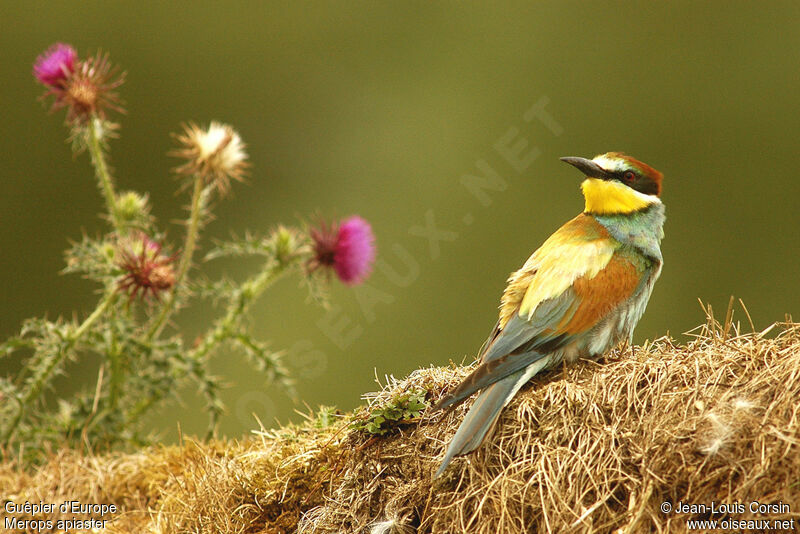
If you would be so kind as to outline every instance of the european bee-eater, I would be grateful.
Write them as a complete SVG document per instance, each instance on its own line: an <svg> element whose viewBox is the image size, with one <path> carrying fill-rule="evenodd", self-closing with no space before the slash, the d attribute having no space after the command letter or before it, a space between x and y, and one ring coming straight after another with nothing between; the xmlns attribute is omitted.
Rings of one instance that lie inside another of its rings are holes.
<svg viewBox="0 0 800 534"><path fill-rule="evenodd" d="M482 351L479 365L459 386L437 404L435 410L455 406L476 392L481 391L449 445L442 463L434 477L439 476L455 456L469 453L479 447L496 422L502 409L526 382L540 371L581 358L597 358L624 340L631 342L634 328L642 316L662 267L660 242L663 237L664 207L660 199L662 174L648 165L621 153L611 152L593 158L567 157L560 159L578 168L586 177L581 186L585 201L585 211L562 226L537 249L519 270L511 274L501 300L499 318Z"/></svg>

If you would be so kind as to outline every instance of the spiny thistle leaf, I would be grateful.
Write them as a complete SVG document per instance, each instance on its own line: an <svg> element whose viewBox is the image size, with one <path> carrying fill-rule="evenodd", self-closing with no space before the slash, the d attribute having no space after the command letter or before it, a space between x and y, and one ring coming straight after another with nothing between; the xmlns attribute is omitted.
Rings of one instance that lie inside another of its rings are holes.
<svg viewBox="0 0 800 534"><path fill-rule="evenodd" d="M71 247L65 252L66 266L61 272L65 274L81 274L88 278L101 282L105 282L119 273L119 269L115 264L116 248L112 240L96 239L84 235L80 241L72 243Z"/></svg>
<svg viewBox="0 0 800 534"><path fill-rule="evenodd" d="M242 239L235 236L229 241L215 241L215 246L204 256L204 261L209 261L217 258L226 257L243 257L256 255L270 257L273 253L271 244L266 238L247 233Z"/></svg>
<svg viewBox="0 0 800 534"><path fill-rule="evenodd" d="M288 371L283 364L282 359L285 353L282 351L273 351L268 348L267 344L254 339L250 335L245 332L238 332L233 338L237 345L242 348L246 355L257 369L265 374L269 380L278 382L287 388L291 389L292 383Z"/></svg>

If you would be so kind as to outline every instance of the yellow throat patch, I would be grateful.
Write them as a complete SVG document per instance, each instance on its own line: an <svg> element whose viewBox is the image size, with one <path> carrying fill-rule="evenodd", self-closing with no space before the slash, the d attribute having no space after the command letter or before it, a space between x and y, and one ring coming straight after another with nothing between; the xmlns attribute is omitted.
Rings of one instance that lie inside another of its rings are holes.
<svg viewBox="0 0 800 534"><path fill-rule="evenodd" d="M653 197L636 191L619 182L594 178L588 178L582 182L581 187L585 200L585 212L599 215L631 213L642 209L654 203Z"/></svg>

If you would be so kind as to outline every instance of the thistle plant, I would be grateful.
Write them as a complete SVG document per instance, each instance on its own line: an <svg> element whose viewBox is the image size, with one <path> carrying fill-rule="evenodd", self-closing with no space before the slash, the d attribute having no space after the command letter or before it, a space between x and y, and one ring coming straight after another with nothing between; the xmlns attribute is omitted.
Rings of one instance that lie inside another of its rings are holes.
<svg viewBox="0 0 800 534"><path fill-rule="evenodd" d="M178 146L170 153L181 160L175 171L190 202L180 242L171 244L151 214L149 195L133 191L118 192L108 164L110 140L118 136L119 126L111 117L125 112L117 92L126 77L103 53L81 59L73 47L57 43L36 60L33 72L55 110L65 109L69 138L76 153L88 152L105 208L105 228L95 237L84 236L67 250L65 273L79 274L99 284L97 306L81 320L33 318L24 322L19 333L0 345L0 358L18 358L22 365L18 376L0 377L0 450L35 462L45 450L58 446L88 446L92 451L147 440L142 418L151 410L174 397L181 386L194 383L203 396L209 420L208 435L213 435L224 408L219 396L221 380L209 372L209 360L224 347L242 351L270 384L291 390L292 380L281 360L281 352L251 333L247 320L249 308L277 279L294 272L307 281L313 295L322 295L333 274L349 286L367 278L376 253L370 224L356 215L341 222L320 220L313 225L280 226L264 234L246 233L244 238L212 244L201 259L197 257L203 230L211 219L211 201L224 198L235 182L242 181L249 169L245 143L231 126L212 121L207 127L188 122L174 138ZM228 280L209 281L200 270L201 264L218 257L260 257L262 266L244 281ZM210 298L220 309L220 315L190 344L172 320L180 310L199 303ZM87 359L99 362L95 383L67 399L52 393L54 378L69 372L70 363Z"/></svg>

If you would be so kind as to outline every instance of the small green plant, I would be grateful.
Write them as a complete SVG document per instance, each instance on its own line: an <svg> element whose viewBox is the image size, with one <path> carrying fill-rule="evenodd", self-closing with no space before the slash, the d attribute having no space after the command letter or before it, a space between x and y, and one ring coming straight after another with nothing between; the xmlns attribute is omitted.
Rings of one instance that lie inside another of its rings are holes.
<svg viewBox="0 0 800 534"><path fill-rule="evenodd" d="M21 370L16 377L0 377L0 451L35 461L48 446L88 444L90 450L143 441L142 420L145 414L175 395L180 386L193 382L203 397L209 418L209 435L213 434L224 408L219 396L220 380L209 372L209 360L223 345L242 351L269 382L291 388L291 379L281 361L281 353L249 332L246 312L273 282L291 272L300 273L316 295L333 271L344 284L357 284L368 275L374 260L374 238L369 224L358 216L336 223L321 221L312 226L279 226L265 235L246 234L244 238L215 244L205 253L204 261L224 257L259 257L262 267L244 281L204 279L195 258L203 228L211 219L211 200L224 198L234 181L241 181L249 168L244 142L232 127L212 121L207 128L190 123L175 138L179 146L170 153L183 161L175 171L191 197L180 245L169 246L166 234L152 217L148 195L130 191L118 193L108 163L109 141L118 135L119 125L108 118L111 112L124 112L116 91L125 79L103 54L81 59L70 45L56 44L36 60L33 73L53 102L53 109L65 108L70 140L76 153L88 152L101 195L105 201L107 229L95 237L84 236L67 250L65 273L77 273L99 284L101 295L95 308L82 320L32 318L24 322L19 334L0 344L0 358L20 358ZM92 356L99 362L96 383L67 399L45 394L53 388L54 377L66 373L69 363ZM172 321L178 311L209 298L222 312L193 342L188 342Z"/></svg>
<svg viewBox="0 0 800 534"><path fill-rule="evenodd" d="M410 390L402 393L392 398L387 404L371 410L366 416L355 420L351 423L351 428L373 435L384 435L391 430L418 417L429 405L426 399L427 392L420 388L413 388Z"/></svg>
<svg viewBox="0 0 800 534"><path fill-rule="evenodd" d="M343 416L343 412L334 406L321 405L316 413L313 417L313 423L315 428L322 429L328 428Z"/></svg>

